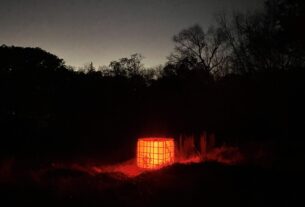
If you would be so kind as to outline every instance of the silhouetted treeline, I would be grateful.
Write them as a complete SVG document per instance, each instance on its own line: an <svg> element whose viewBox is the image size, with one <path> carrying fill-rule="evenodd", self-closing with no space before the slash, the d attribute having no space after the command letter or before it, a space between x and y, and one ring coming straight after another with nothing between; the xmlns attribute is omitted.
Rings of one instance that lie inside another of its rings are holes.
<svg viewBox="0 0 305 207"><path fill-rule="evenodd" d="M109 66L97 71L91 63L84 72L77 72L65 65L63 60L38 48L9 47L4 45L0 47L0 92L1 96L0 109L0 151L3 156L51 156L72 155L84 153L100 153L104 155L114 151L119 156L132 154L135 141L138 136L161 135L198 134L204 131L216 132L219 141L237 143L252 140L292 141L304 136L303 128L304 124L305 88L304 28L302 24L304 17L304 3L300 1L266 1L265 10L251 15L237 14L230 16L223 14L219 15L218 24L205 32L200 26L196 25L182 31L173 37L176 47L167 64L159 70L145 69L141 62L142 58L139 54L111 62ZM122 153L114 150L128 145L130 150Z"/></svg>

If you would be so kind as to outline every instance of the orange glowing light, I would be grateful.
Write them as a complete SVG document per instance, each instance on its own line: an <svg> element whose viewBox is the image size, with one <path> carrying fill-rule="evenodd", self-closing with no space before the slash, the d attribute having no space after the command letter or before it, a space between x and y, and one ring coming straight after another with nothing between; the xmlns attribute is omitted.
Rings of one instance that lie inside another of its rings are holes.
<svg viewBox="0 0 305 207"><path fill-rule="evenodd" d="M162 167L173 163L174 161L174 139L170 138L139 138L137 144L137 163L138 167L148 169L157 169Z"/></svg>

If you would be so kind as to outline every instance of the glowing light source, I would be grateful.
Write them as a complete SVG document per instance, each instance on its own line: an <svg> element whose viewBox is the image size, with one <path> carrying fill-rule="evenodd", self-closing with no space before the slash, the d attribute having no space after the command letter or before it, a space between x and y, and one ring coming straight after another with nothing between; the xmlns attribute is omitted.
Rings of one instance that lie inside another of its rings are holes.
<svg viewBox="0 0 305 207"><path fill-rule="evenodd" d="M157 169L162 167L173 163L174 161L174 139L170 138L139 138L137 144L137 163L138 167L148 169Z"/></svg>

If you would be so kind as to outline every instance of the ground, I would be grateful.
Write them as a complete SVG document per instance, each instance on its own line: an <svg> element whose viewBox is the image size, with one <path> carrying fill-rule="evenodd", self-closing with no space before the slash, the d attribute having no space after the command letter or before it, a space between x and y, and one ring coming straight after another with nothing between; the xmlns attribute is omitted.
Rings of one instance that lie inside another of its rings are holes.
<svg viewBox="0 0 305 207"><path fill-rule="evenodd" d="M176 164L159 170L146 172L134 177L128 177L120 173L102 173L92 174L82 170L78 170L74 168L46 168L38 172L34 170L29 174L17 173L15 176L1 181L0 190L2 206L119 206L238 206L299 206L302 199L302 191L301 189L304 185L304 180L302 174L297 172L285 171L262 167L245 165L226 165L210 162L212 163L182 164Z"/></svg>

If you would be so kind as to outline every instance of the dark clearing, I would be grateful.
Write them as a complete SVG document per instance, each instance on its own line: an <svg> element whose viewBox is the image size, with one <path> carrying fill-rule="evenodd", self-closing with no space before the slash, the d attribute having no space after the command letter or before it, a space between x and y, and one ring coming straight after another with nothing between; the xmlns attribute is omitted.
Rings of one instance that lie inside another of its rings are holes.
<svg viewBox="0 0 305 207"><path fill-rule="evenodd" d="M0 1L0 206L74 206L227 206L304 206L305 136L304 130L305 122L305 4L303 0L258 0L252 1L146 0L116 0L16 1Z"/></svg>

